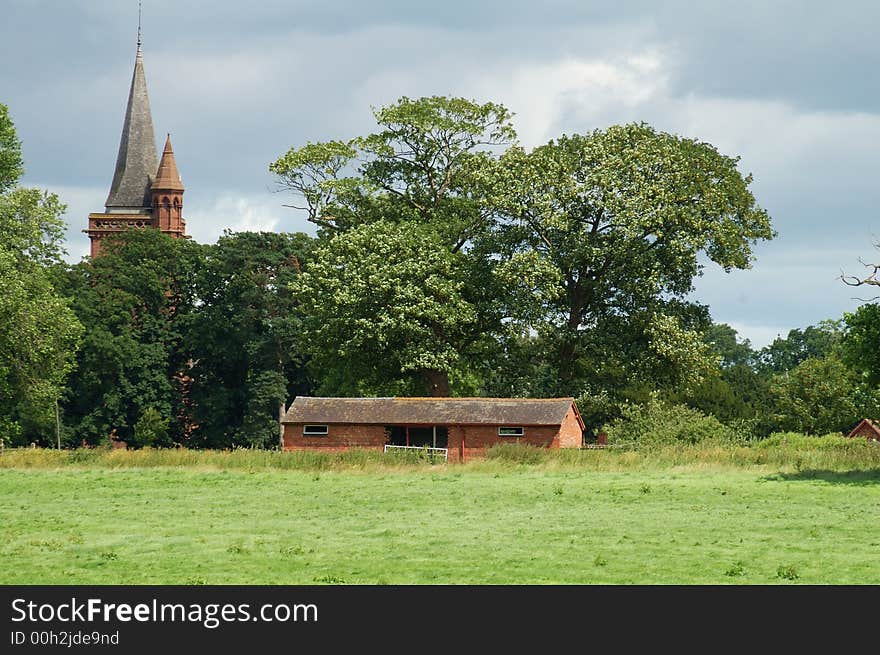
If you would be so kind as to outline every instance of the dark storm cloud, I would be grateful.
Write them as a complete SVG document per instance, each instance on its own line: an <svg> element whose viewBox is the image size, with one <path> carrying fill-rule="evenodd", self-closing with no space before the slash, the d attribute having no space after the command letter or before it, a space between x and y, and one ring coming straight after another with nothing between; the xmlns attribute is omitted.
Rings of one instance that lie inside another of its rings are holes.
<svg viewBox="0 0 880 655"><path fill-rule="evenodd" d="M873 30L880 18L880 5L867 2L540 2L298 2L267 0L246 4L229 0L145 0L143 21L145 66L157 138L170 131L186 187L190 226L197 239L212 240L224 229L303 229L302 217L280 206L286 199L274 194L268 164L292 145L359 134L371 127L370 109L403 95L452 94L505 102L517 113L516 125L528 146L563 132L583 131L629 120L646 120L659 128L710 141L727 154L741 155L742 170L755 173L754 193L773 216L780 238L759 248L755 270L727 276L712 269L697 283L698 297L711 305L716 318L760 330L786 329L838 315L856 304L833 277L871 254L870 235L880 231L876 219L880 93L872 78L880 63ZM25 148L28 182L57 190L70 205L70 251L76 256L85 250L85 213L101 209L112 175L135 49L137 3L133 0L6 0L0 31L0 102L8 103Z"/></svg>

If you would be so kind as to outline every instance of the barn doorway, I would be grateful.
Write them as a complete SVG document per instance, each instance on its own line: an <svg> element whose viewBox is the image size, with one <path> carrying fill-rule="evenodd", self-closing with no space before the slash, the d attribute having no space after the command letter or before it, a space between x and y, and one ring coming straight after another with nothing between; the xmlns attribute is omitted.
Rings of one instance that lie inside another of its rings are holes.
<svg viewBox="0 0 880 655"><path fill-rule="evenodd" d="M444 426L420 426L416 427L410 426L385 426L389 436L388 444L398 446L425 447L447 448L448 440L448 429Z"/></svg>

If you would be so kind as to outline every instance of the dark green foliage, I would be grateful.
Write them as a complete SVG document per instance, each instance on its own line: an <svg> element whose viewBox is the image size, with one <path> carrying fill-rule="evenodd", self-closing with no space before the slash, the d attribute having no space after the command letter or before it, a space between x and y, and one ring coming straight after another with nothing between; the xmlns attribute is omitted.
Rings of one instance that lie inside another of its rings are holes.
<svg viewBox="0 0 880 655"><path fill-rule="evenodd" d="M280 404L289 402L296 395L308 395L312 384L304 370L304 350L301 337L303 315L291 290L303 265L308 261L311 244L306 234L227 232L216 244L205 248L196 283L200 304L187 325L187 337L194 363L190 373L192 380L190 399L197 428L193 434L194 443L208 447L250 446L275 447L279 440L278 416Z"/></svg>
<svg viewBox="0 0 880 655"><path fill-rule="evenodd" d="M786 338L777 337L773 342L758 353L758 369L767 373L779 373L792 370L808 358L822 358L833 352L839 344L842 336L842 321L832 321L828 320L820 322L817 326L809 326L803 330L799 329L790 330Z"/></svg>
<svg viewBox="0 0 880 655"><path fill-rule="evenodd" d="M740 341L735 329L726 324L720 324L712 323L704 334L704 340L711 346L713 351L720 357L720 368L731 368L737 366L754 366L756 353L751 347L749 340Z"/></svg>
<svg viewBox="0 0 880 655"><path fill-rule="evenodd" d="M864 304L854 312L845 314L846 330L842 345L842 351L844 359L869 385L880 386L880 304ZM880 415L873 417L880 419Z"/></svg>
<svg viewBox="0 0 880 655"><path fill-rule="evenodd" d="M72 267L67 277L66 295L72 298L74 310L86 329L76 371L71 377L64 401L65 420L72 429L71 441L97 444L111 434L135 446L146 445L138 442L134 426L148 409L170 425L170 438L175 442L185 441L190 420L186 394L191 357L190 344L185 341L186 330L195 308L195 276L203 247L188 240L176 240L155 230L133 230L122 234L119 239L105 242L103 255Z"/></svg>
<svg viewBox="0 0 880 655"><path fill-rule="evenodd" d="M835 354L822 358L810 358L803 361L791 371L774 377L771 389L775 424L779 429L816 435L834 432L849 432L862 418L880 415L880 390L867 384Z"/></svg>

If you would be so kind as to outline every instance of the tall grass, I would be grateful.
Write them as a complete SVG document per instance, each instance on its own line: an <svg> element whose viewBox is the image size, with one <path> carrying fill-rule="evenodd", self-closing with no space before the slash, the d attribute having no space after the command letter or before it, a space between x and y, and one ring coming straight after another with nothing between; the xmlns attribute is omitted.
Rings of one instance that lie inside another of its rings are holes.
<svg viewBox="0 0 880 655"><path fill-rule="evenodd" d="M8 449L0 455L0 468L33 469L44 469L74 467L119 469L130 468L190 467L217 470L265 470L269 469L322 471L339 469L368 470L406 468L431 465L430 461L419 452L413 451L386 455L380 451L361 449L339 452L304 451L284 452L275 450L237 449L232 451L146 448L135 450L78 449L74 450L60 450L24 448Z"/></svg>
<svg viewBox="0 0 880 655"><path fill-rule="evenodd" d="M485 458L474 459L463 465L476 470L501 471L522 467L550 469L582 469L598 471L646 470L659 468L766 467L782 470L856 470L880 472L880 443L831 435L824 437L809 437L799 434L776 434L765 440L742 444L706 440L699 443L645 448L610 448L599 450L560 449L550 450L526 445L504 444L489 449ZM217 470L292 470L323 471L342 470L385 471L423 469L435 470L446 465L443 461L430 461L417 451L385 454L380 451L357 449L341 452L302 451L290 452L249 449L226 451L145 448L138 450L79 449L75 450L23 449L7 449L0 454L0 469L105 468L109 469L183 467Z"/></svg>

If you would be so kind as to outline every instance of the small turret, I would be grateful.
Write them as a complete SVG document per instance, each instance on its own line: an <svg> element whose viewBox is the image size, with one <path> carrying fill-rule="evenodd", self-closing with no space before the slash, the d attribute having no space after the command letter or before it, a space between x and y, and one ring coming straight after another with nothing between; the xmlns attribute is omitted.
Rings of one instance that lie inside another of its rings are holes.
<svg viewBox="0 0 880 655"><path fill-rule="evenodd" d="M154 179L151 186L151 198L154 223L158 229L175 237L181 237L185 235L185 223L182 216L184 186L180 178L173 151L169 134L166 139L164 150Z"/></svg>

